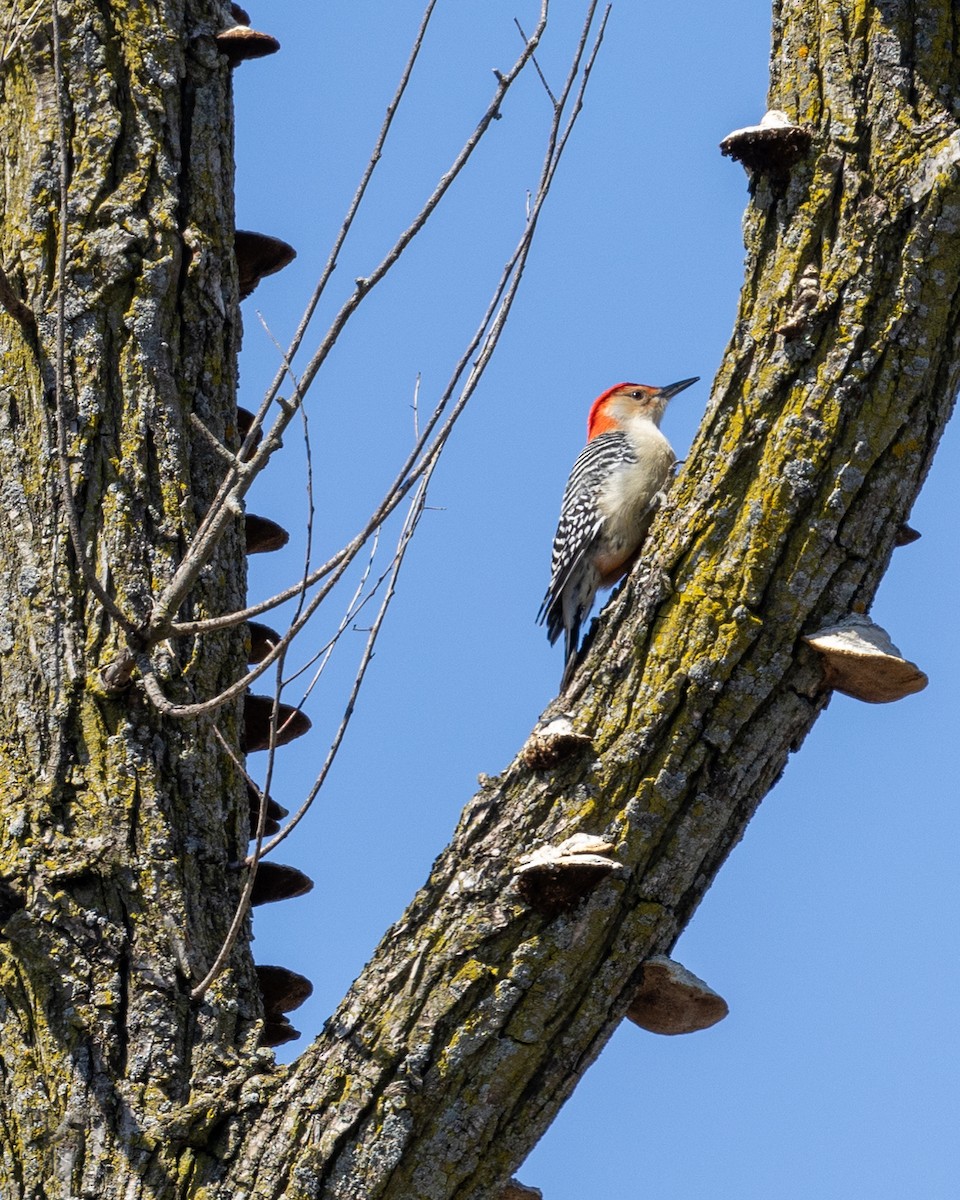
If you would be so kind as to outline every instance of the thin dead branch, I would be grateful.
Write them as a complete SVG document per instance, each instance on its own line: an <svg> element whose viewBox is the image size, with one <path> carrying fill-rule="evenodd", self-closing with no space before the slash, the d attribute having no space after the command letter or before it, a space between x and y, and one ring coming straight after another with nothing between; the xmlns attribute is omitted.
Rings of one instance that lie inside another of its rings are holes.
<svg viewBox="0 0 960 1200"><path fill-rule="evenodd" d="M282 435L344 328L362 301L386 276L430 219L448 189L464 168L492 123L498 116L504 98L529 61L546 26L548 3L542 0L541 15L536 29L509 71L499 75L494 96L477 126L412 222L400 235L385 257L369 275L357 281L355 289L341 307L302 374L293 402L283 407L269 432L247 461L228 472L197 531L192 545L163 593L155 602L148 639L152 643L163 640L169 633L173 619L233 517L233 510L242 500L254 480L266 466L281 441ZM281 384L288 376L285 362L263 400L240 454L245 456L250 449L259 424L278 395ZM292 363L295 352L287 352L286 361Z"/></svg>
<svg viewBox="0 0 960 1200"><path fill-rule="evenodd" d="M549 86L537 60L536 56L532 55L531 60L546 93L555 109L557 106L557 100ZM523 41L527 42L527 37L518 19L515 16L514 23Z"/></svg>
<svg viewBox="0 0 960 1200"><path fill-rule="evenodd" d="M602 41L611 6L605 8L589 57L585 64L570 116L561 133L562 115L579 74L596 7L596 0L589 7L574 61L557 105L536 199L525 235L502 278L494 299L468 353L461 361L443 399L448 399L474 350L483 337L483 331L490 325L483 347L457 403L437 440L436 453L426 456L420 483L405 524L388 590L372 627L342 719L323 764L304 802L283 828L262 850L268 854L287 837L309 810L324 784L345 735L374 645L392 596L404 553L424 510L428 486L447 436L470 394L468 388L472 379L474 388L495 346L517 291L531 244L535 225L564 149L582 106L584 92ZM442 400L431 419L434 424L442 408ZM491 324L490 320L497 298L501 301Z"/></svg>
<svg viewBox="0 0 960 1200"><path fill-rule="evenodd" d="M453 421L444 426L432 444L429 440L469 362L488 334L494 334L482 357L482 365L486 366L513 301L519 281L518 275L512 288L508 286L518 266L522 272L539 216L567 141L582 106L583 94L603 37L610 6L605 11L574 102L574 107L566 127L562 127L562 115L577 77L596 8L595 0L590 6L572 66L552 121L544 164L534 203L529 206L526 226L520 242L505 265L498 286L476 333L467 346L446 389L414 446L380 503L354 538L310 575L309 584L314 586L332 572L338 572L345 560L352 559L372 534L403 500L449 435ZM301 585L300 581L271 597L237 612L204 619L172 623L171 630L176 635L196 635L238 624L267 612L297 595ZM483 373L475 368L468 387L455 406L453 412L455 421ZM507 294L504 311L494 321L494 313Z"/></svg>
<svg viewBox="0 0 960 1200"><path fill-rule="evenodd" d="M13 4L5 30L3 46L0 50L0 69L11 58L20 41L32 31L34 19L46 0L37 0L27 15L19 17L19 2ZM14 36L7 40L12 30Z"/></svg>

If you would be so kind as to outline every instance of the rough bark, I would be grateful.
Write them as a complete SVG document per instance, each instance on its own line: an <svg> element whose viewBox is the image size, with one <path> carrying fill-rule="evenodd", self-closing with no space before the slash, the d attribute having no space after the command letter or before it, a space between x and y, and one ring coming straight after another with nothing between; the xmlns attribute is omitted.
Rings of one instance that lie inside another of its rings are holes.
<svg viewBox="0 0 960 1200"><path fill-rule="evenodd" d="M5 562L0 701L4 723L2 852L9 910L0 957L3 994L0 1179L7 1195L294 1197L483 1197L494 1193L540 1135L628 1007L645 956L669 950L752 814L828 699L819 663L801 636L869 605L930 461L960 381L960 58L951 0L786 0L776 7L770 103L813 132L811 151L780 178L757 178L746 219L747 271L737 322L700 435L639 565L609 612L564 704L591 742L548 769L517 761L468 803L452 843L315 1043L291 1069L275 1069L249 1048L250 966L244 950L200 1009L190 1007L185 970L206 966L238 887L227 866L241 851L236 778L204 723L183 728L152 713L137 691L105 698L97 674L119 637L84 592L67 540L50 453L50 404L39 363L52 361L57 189L49 20L3 69L0 142L18 157L5 176L2 265L39 331L0 311L4 353L2 465L7 518L0 531ZM68 327L72 469L87 538L112 593L137 622L170 572L216 478L217 464L189 432L191 407L222 437L231 437L235 290L227 243L232 228L227 75L209 45L214 9L96 6L77 0L64 15L70 109L72 162ZM520 895L514 874L522 853L577 832L604 836L622 865L566 912L538 912ZM234 542L191 602L204 613L237 601L243 584ZM227 641L197 647L190 681L202 694L236 667L237 647ZM785 336L802 274L818 283L802 327Z"/></svg>
<svg viewBox="0 0 960 1200"><path fill-rule="evenodd" d="M35 328L0 313L3 371L0 387L0 476L3 482L0 695L2 802L0 857L6 905L0 963L3 996L0 1193L11 1197L177 1195L192 1151L164 1128L207 1079L221 1077L255 1035L256 995L246 954L199 1007L190 1001L191 975L203 974L222 937L241 878L230 866L245 854L247 834L240 820L241 779L213 736L212 721L182 727L160 720L136 687L116 697L104 693L100 672L119 652L125 635L89 594L70 543L56 464L55 395L61 154L50 4L39 10L0 74L0 145L4 146L2 264L9 286L33 314ZM187 421L192 411L228 441L235 415L236 280L232 257L232 140L227 69L208 35L217 12L208 5L148 4L130 7L82 2L61 6L65 119L69 176L63 384L69 466L84 546L98 577L135 627L144 621L202 512L221 468ZM242 641L235 637L175 650L187 669L184 696L222 686L242 662ZM246 572L238 529L191 598L198 612L218 611L244 598ZM5 28L21 30L25 8L2 4ZM225 735L236 741L236 711L217 716Z"/></svg>

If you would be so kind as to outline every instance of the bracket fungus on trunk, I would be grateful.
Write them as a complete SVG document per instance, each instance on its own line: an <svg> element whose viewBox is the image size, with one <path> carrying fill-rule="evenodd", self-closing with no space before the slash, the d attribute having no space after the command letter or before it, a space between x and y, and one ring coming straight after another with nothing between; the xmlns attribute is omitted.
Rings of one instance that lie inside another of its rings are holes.
<svg viewBox="0 0 960 1200"><path fill-rule="evenodd" d="M555 847L549 846L542 847L522 857L516 871L516 883L521 895L536 911L549 916L572 910L586 894L611 873L620 873L625 869L611 854L615 846L606 840L587 834L574 834Z"/></svg>
<svg viewBox="0 0 960 1200"><path fill-rule="evenodd" d="M921 538L922 534L907 523L903 523L899 528L894 539L894 546L899 548L913 543Z"/></svg>
<svg viewBox="0 0 960 1200"><path fill-rule="evenodd" d="M244 698L243 721L243 748L245 753L268 749L270 745L271 724L274 702L273 697L248 693ZM277 707L277 726L274 744L279 747L307 733L312 723L305 713L290 705L280 703Z"/></svg>
<svg viewBox="0 0 960 1200"><path fill-rule="evenodd" d="M281 1046L286 1042L295 1041L300 1035L300 1030L295 1028L285 1015L301 1005L313 991L313 984L306 977L284 967L258 966L256 970L261 995L263 999L263 1024L260 1030L260 1046Z"/></svg>
<svg viewBox="0 0 960 1200"><path fill-rule="evenodd" d="M269 626L258 622L250 621L247 626L250 642L250 647L247 653L247 664L256 664L262 661L281 640L281 635Z"/></svg>
<svg viewBox="0 0 960 1200"><path fill-rule="evenodd" d="M271 552L281 549L289 540L289 532L277 523L267 518L251 513L244 513L246 555Z"/></svg>
<svg viewBox="0 0 960 1200"><path fill-rule="evenodd" d="M263 278L280 271L296 258L296 250L282 239L251 231L238 229L233 236L237 263L240 300L245 299L253 292Z"/></svg>
<svg viewBox="0 0 960 1200"><path fill-rule="evenodd" d="M855 615L803 638L821 656L825 686L869 703L888 703L923 690L929 682L926 674L915 664L903 658L884 629L865 616Z"/></svg>
<svg viewBox="0 0 960 1200"><path fill-rule="evenodd" d="M244 61L266 57L280 50L280 42L270 35L253 29L245 24L236 24L215 35L214 40L219 51L226 59L232 69Z"/></svg>
<svg viewBox="0 0 960 1200"><path fill-rule="evenodd" d="M722 154L740 162L752 176L757 175L768 176L775 187L782 188L793 165L808 153L812 140L811 130L794 124L782 110L768 110L758 124L734 130L718 144Z"/></svg>
<svg viewBox="0 0 960 1200"><path fill-rule="evenodd" d="M728 1015L729 1008L725 1000L704 982L680 964L666 956L651 956L644 962L642 984L626 1013L628 1019L648 1031L664 1035L674 1035L693 1032L711 1027Z"/></svg>
<svg viewBox="0 0 960 1200"><path fill-rule="evenodd" d="M566 713L539 722L528 738L521 751L520 756L525 765L536 770L548 769L581 749L592 745L592 740L589 736L575 732L571 717Z"/></svg>
<svg viewBox="0 0 960 1200"><path fill-rule="evenodd" d="M281 1014L270 1018L264 1017L259 1039L259 1044L264 1047L273 1048L298 1039L301 1035L301 1031L294 1027L287 1017Z"/></svg>
<svg viewBox="0 0 960 1200"><path fill-rule="evenodd" d="M281 826L278 820L270 814L270 810L268 805L268 812L264 823L263 834L266 837L271 837L280 831ZM257 827L259 818L259 811L257 807L251 806L249 811L250 819L250 839L256 838Z"/></svg>
<svg viewBox="0 0 960 1200"><path fill-rule="evenodd" d="M306 894L311 891L314 885L313 881L301 871L294 867L269 861L260 861L257 866L257 872L251 895L251 905L256 906L298 897Z"/></svg>
<svg viewBox="0 0 960 1200"><path fill-rule="evenodd" d="M255 968L263 999L264 1008L267 1012L284 1013L294 1010L304 1003L313 991L313 984L306 977L281 966L257 964Z"/></svg>

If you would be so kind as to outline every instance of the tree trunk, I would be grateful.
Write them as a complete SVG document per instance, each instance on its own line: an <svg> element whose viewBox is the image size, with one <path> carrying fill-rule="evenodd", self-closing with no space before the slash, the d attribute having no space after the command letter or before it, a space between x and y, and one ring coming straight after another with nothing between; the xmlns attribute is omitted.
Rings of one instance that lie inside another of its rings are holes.
<svg viewBox="0 0 960 1200"><path fill-rule="evenodd" d="M180 1195L196 1151L165 1127L202 1088L247 1057L258 1009L250 957L243 953L202 1005L193 1005L188 992L216 954L242 881L233 865L247 853L242 779L214 738L212 720L180 726L159 718L136 686L112 696L100 675L151 614L151 601L174 569L223 469L187 418L194 412L221 439L235 442L236 275L232 252L232 144L228 71L210 38L213 6L61 4L62 89L56 77L50 4L44 4L26 27L23 7L4 0L3 26L22 35L0 75L0 145L4 146L2 264L8 286L34 315L20 323L0 313L3 360L0 454L5 519L0 524L2 640L2 864L6 919L0 953L3 993L0 1190L5 1197ZM63 288L65 366L61 385L67 459L84 554L131 626L126 634L90 593L72 546L56 461L57 288ZM241 637L235 635L174 649L185 670L181 695L208 694L234 677L243 660ZM190 599L200 614L238 605L246 592L241 530L235 530ZM68 180L65 276L59 279L62 111ZM237 744L236 706L216 716L225 737ZM157 655L157 670L175 677L171 651Z"/></svg>
<svg viewBox="0 0 960 1200"><path fill-rule="evenodd" d="M102 10L78 0L62 13L70 177L64 387L70 471L89 559L133 627L125 636L87 591L70 546L57 472L49 377L56 360L57 94L46 11L3 69L4 223L1 265L37 321L0 312L3 343L4 614L2 676L5 895L0 1174L6 1196L479 1198L493 1194L534 1143L622 1017L648 955L670 949L734 842L829 697L820 662L802 636L869 605L932 456L960 381L960 81L951 2L787 0L776 6L770 105L813 134L807 154L755 176L746 225L748 264L738 321L701 432L640 563L606 617L563 705L589 740L549 766L521 756L468 803L453 841L313 1046L291 1068L277 1069L253 1048L256 995L244 947L201 1005L190 1004L189 989L211 960L236 899L245 834L240 781L205 720L181 727L151 710L136 684L119 697L105 693L99 672L148 617L223 469L188 421L190 411L233 446L236 291L232 262L227 71L210 43L216 15L206 8ZM535 901L516 882L521 855L579 832L608 841L616 867L582 896ZM182 694L208 695L237 672L238 637L175 648L189 675ZM196 613L237 606L244 581L235 537L190 598ZM236 742L235 712L217 714L225 736Z"/></svg>

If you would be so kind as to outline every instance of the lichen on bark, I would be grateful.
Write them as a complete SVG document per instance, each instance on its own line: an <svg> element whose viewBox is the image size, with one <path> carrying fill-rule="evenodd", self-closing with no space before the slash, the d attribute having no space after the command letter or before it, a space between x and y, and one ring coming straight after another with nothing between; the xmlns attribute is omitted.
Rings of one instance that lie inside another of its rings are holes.
<svg viewBox="0 0 960 1200"><path fill-rule="evenodd" d="M175 1194L181 1141L162 1132L172 1113L252 1052L258 1008L249 955L242 952L202 1005L191 1003L188 991L215 955L237 896L247 833L242 779L214 736L212 718L187 725L162 720L137 689L106 697L99 673L123 647L125 634L88 591L69 537L56 464L54 396L61 293L65 355L61 381L69 468L85 555L132 627L149 619L152 600L177 565L218 481L218 462L188 422L196 412L217 437L235 440L235 354L239 331L232 240L232 141L228 72L209 35L225 19L218 5L186 4L120 6L76 1L59 5L63 79L54 70L52 6L42 6L0 70L0 140L4 148L0 256L5 276L35 317L36 335L0 311L0 474L3 478L0 695L1 871L11 902L0 951L6 1008L0 1043L4 1072L0 1189L6 1196ZM197 612L218 612L242 604L245 582L240 528L232 531L189 602ZM234 677L243 662L241 639L222 635L195 649L186 687L209 695ZM60 230L61 116L66 133L67 225ZM238 711L232 705L215 718L236 745ZM24 17L15 4L2 4L2 25ZM58 278L60 237L66 240L66 272ZM178 674L161 652L157 668ZM194 648L173 647L184 661Z"/></svg>

